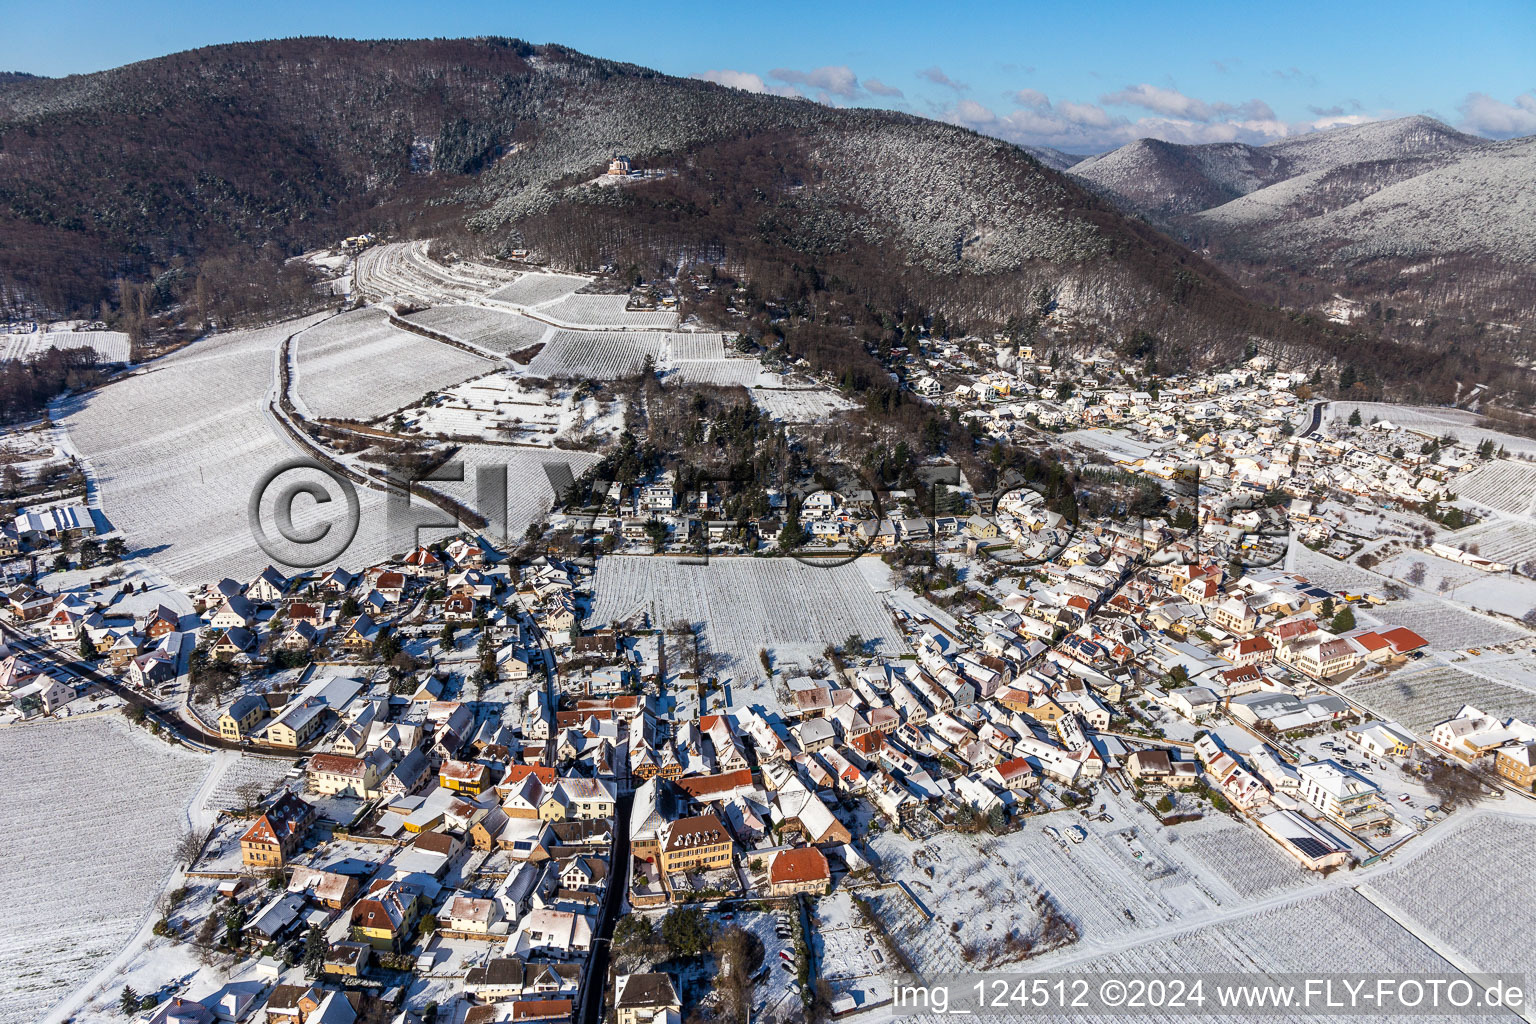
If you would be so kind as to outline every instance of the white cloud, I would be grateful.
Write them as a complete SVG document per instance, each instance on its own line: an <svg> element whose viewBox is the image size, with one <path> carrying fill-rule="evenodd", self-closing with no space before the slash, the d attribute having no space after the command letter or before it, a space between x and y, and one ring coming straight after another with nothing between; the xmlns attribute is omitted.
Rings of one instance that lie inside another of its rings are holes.
<svg viewBox="0 0 1536 1024"><path fill-rule="evenodd" d="M853 71L845 66L825 66L808 71L782 68L770 70L770 77L782 82L806 87L833 96L849 99L855 98L860 92L859 82Z"/></svg>
<svg viewBox="0 0 1536 1024"><path fill-rule="evenodd" d="M1515 97L1513 104L1505 103L1486 94L1478 92L1469 94L1459 107L1462 116L1459 126L1470 131L1497 138L1510 138L1536 134L1536 95L1525 93Z"/></svg>
<svg viewBox="0 0 1536 1024"><path fill-rule="evenodd" d="M1199 121L1210 121L1232 109L1229 105L1208 103L1175 90L1142 83L1100 97L1100 102L1112 105L1135 106L1168 116Z"/></svg>
<svg viewBox="0 0 1536 1024"><path fill-rule="evenodd" d="M951 79L939 66L935 65L916 72L917 76L927 81L953 90L958 93L969 90L969 85Z"/></svg>
<svg viewBox="0 0 1536 1024"><path fill-rule="evenodd" d="M694 78L754 93L763 93L768 90L764 81L758 74L731 70L708 70L691 76Z"/></svg>
<svg viewBox="0 0 1536 1024"><path fill-rule="evenodd" d="M1206 104L1187 108L1200 117L1156 116L1133 118L1111 112L1096 104L1071 101L1053 102L1039 90L1025 89L1010 95L1019 107L1006 115L971 100L960 100L940 113L943 119L1018 144L1049 146L1077 153L1098 153L1141 138L1155 138L1177 143L1194 144L1238 141L1256 144L1345 124L1361 123L1373 119L1360 114L1336 115L1330 110L1312 121L1288 122L1278 119L1266 102L1256 99L1235 107L1230 104ZM1175 98L1138 92L1134 95L1172 110L1184 109Z"/></svg>
<svg viewBox="0 0 1536 1024"><path fill-rule="evenodd" d="M904 94L902 90L893 86L889 86L879 79L875 78L866 78L863 83L864 88L870 93L877 96L902 98Z"/></svg>

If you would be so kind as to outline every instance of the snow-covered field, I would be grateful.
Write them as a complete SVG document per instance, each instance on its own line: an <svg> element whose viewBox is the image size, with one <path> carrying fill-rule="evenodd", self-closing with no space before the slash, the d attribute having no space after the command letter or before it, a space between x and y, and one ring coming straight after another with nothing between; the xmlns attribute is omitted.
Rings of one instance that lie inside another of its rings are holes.
<svg viewBox="0 0 1536 1024"><path fill-rule="evenodd" d="M1431 437L1451 434L1464 444L1476 445L1489 438L1512 453L1536 454L1536 439L1524 438L1476 426L1478 415L1465 410L1443 407L1406 406L1387 403L1355 402L1332 402L1327 406L1324 419L1337 423L1345 423L1355 410L1359 410L1365 423L1370 423L1373 419L1387 421L1395 426Z"/></svg>
<svg viewBox="0 0 1536 1024"><path fill-rule="evenodd" d="M1523 566L1526 562L1536 558L1536 524L1497 518L1487 520L1468 529L1440 535L1441 542L1470 549L1475 545L1480 556L1514 566Z"/></svg>
<svg viewBox="0 0 1536 1024"><path fill-rule="evenodd" d="M1153 456L1160 450L1162 446L1141 441L1122 432L1104 429L1086 429L1065 432L1059 436L1063 442L1080 444L1120 460L1132 461Z"/></svg>
<svg viewBox="0 0 1536 1024"><path fill-rule="evenodd" d="M1125 975L1216 974L1275 975L1325 971L1329 973L1378 975L1385 969L1394 974L1448 975L1454 967L1351 888L1335 888L1311 898L1285 903L1181 933L1157 937L1130 948L1073 962L1070 970ZM1168 1020L1174 1017L1118 1015L1113 1019ZM1040 965L1043 970L1059 969L1059 960L1052 959ZM1339 1019L1291 1016L1286 1019ZM1441 1017L1445 1020L1468 1020L1464 1017Z"/></svg>
<svg viewBox="0 0 1536 1024"><path fill-rule="evenodd" d="M516 272L510 269L468 260L447 267L428 256L428 242L418 241L371 246L358 256L355 274L357 290L372 299L397 299L408 303L436 305L476 299L516 278Z"/></svg>
<svg viewBox="0 0 1536 1024"><path fill-rule="evenodd" d="M530 272L523 275L511 283L488 294L490 299L526 307L552 302L573 293L588 283L588 278L567 275L534 273Z"/></svg>
<svg viewBox="0 0 1536 1024"><path fill-rule="evenodd" d="M488 535L514 540L521 539L529 525L550 511L556 497L545 468L551 466L566 466L572 477L577 477L600 458L595 453L557 449L542 450L502 445L464 444L450 462L463 463L463 482L432 482L426 485L449 496L493 520L487 531ZM506 467L505 533L495 521L500 516L501 508L483 507L478 499L481 470ZM433 522L447 514L427 508L424 513Z"/></svg>
<svg viewBox="0 0 1536 1024"><path fill-rule="evenodd" d="M1536 906L1536 877L1513 859L1536 846L1536 820L1484 813L1470 820L1391 872L1375 875L1362 889L1372 900L1387 908L1393 917L1411 924L1415 933L1428 934L1466 960L1467 968L1486 973L1516 972L1530 975L1536 971L1536 943L1531 942L1532 908Z"/></svg>
<svg viewBox="0 0 1536 1024"><path fill-rule="evenodd" d="M534 377L614 380L632 376L642 370L646 357L657 363L664 357L666 349L666 335L658 333L594 332L561 330L554 333L528 367L528 375Z"/></svg>
<svg viewBox="0 0 1536 1024"><path fill-rule="evenodd" d="M1346 696L1370 709L1381 717L1397 721L1417 733L1425 735L1434 724L1454 716L1464 704L1473 704L1486 713L1499 717L1516 716L1527 719L1536 718L1536 694L1480 677L1450 665L1429 664L1422 667L1395 672L1384 678L1346 686L1342 689Z"/></svg>
<svg viewBox="0 0 1536 1024"><path fill-rule="evenodd" d="M50 331L45 329L28 333L0 333L0 361L29 359L41 355L52 348L64 349L91 348L96 351L100 360L109 363L127 363L130 355L130 343L127 333L111 331Z"/></svg>
<svg viewBox="0 0 1536 1024"><path fill-rule="evenodd" d="M295 367L294 388L298 401L313 417L368 420L393 412L433 390L450 386L495 368L492 361L392 326L383 310L368 308L337 315L300 333L291 344Z"/></svg>
<svg viewBox="0 0 1536 1024"><path fill-rule="evenodd" d="M1512 514L1529 514L1536 503L1536 463L1519 462L1510 460L1496 460L1469 473L1456 477L1450 486L1459 497Z"/></svg>
<svg viewBox="0 0 1536 1024"><path fill-rule="evenodd" d="M604 328L626 328L664 330L675 325L677 321L676 313L657 311L627 311L628 295L615 295L573 294L559 301L539 306L538 313L558 322L581 327Z"/></svg>
<svg viewBox="0 0 1536 1024"><path fill-rule="evenodd" d="M7 782L0 790L0 890L5 893L5 927L0 929L0 1024L30 1024L42 1018L47 1008L81 984L135 934L172 867L173 849L188 827L187 804L210 765L208 759L166 744L114 717L10 727L0 732L0 770Z"/></svg>
<svg viewBox="0 0 1536 1024"><path fill-rule="evenodd" d="M752 387L760 382L763 373L761 364L756 359L737 358L735 359L701 360L675 362L672 372L673 379L686 383L720 386L733 386Z"/></svg>
<svg viewBox="0 0 1536 1024"><path fill-rule="evenodd" d="M439 391L431 402L401 410L408 430L451 438L478 439L551 447L559 437L615 435L623 430L625 402L621 399L589 397L577 401L572 387L536 388L527 386L515 373L497 372Z"/></svg>
<svg viewBox="0 0 1536 1024"><path fill-rule="evenodd" d="M516 352L537 343L550 329L549 325L514 312L464 305L448 305L435 307L409 314L404 319L466 344L502 353Z"/></svg>
<svg viewBox="0 0 1536 1024"><path fill-rule="evenodd" d="M790 423L813 422L838 411L854 408L855 403L830 391L819 389L792 389L761 387L754 387L749 391L753 401L775 419Z"/></svg>
<svg viewBox="0 0 1536 1024"><path fill-rule="evenodd" d="M55 418L66 427L69 442L89 464L96 497L109 520L126 535L131 550L144 552L175 582L188 587L228 575L248 580L271 560L258 546L248 525L248 499L263 475L299 454L265 412L268 397L275 392L276 353L284 337L316 321L316 317L260 329L210 337L157 362L152 369L59 404ZM359 487L362 526L340 559L348 565L368 564L391 552L386 539L383 495ZM294 520L306 529L323 520L326 509L297 501Z"/></svg>
<svg viewBox="0 0 1536 1024"><path fill-rule="evenodd" d="M1406 551L1397 554L1376 566L1376 570L1406 582L1415 572L1417 566L1423 565L1425 574L1421 589L1430 594L1441 594L1473 608L1500 613L1518 618L1536 606L1536 580L1511 573L1492 574L1422 551ZM1497 622L1484 624L1460 621L1469 617L1456 612L1454 629L1471 631L1469 636L1454 635L1452 646L1459 648L1492 641L1482 638L1484 634L1502 637L1515 628L1512 624ZM1392 621L1397 603L1383 610L1382 617Z"/></svg>
<svg viewBox="0 0 1536 1024"><path fill-rule="evenodd" d="M724 665L714 674L732 685L732 703L776 702L764 684L757 652L766 647L778 661L796 661L807 666L829 643L837 644L856 632L883 654L896 654L907 650L902 635L856 565L847 564L833 568L812 567L790 558L719 557L703 565L685 564L674 558L654 556L607 556L598 561L594 590L596 598L587 622L596 625L648 613L653 626L667 627L681 618L703 627L707 648L723 657ZM755 693L747 687L764 687Z"/></svg>

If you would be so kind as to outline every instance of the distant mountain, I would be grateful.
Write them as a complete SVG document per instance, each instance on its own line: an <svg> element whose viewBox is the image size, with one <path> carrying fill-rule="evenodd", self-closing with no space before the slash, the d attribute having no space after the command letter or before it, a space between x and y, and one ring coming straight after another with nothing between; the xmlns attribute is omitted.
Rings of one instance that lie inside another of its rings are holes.
<svg viewBox="0 0 1536 1024"><path fill-rule="evenodd" d="M1067 153L1053 148L1023 145L1019 147L1046 166L1059 171L1063 171L1083 161L1086 157Z"/></svg>
<svg viewBox="0 0 1536 1024"><path fill-rule="evenodd" d="M263 294L283 285L259 269L357 231L447 238L450 244L498 251L524 245L573 268L620 267L662 274L691 259L711 262L806 317L876 336L904 318L940 314L953 324L1050 326L1068 344L1118 346L1169 365L1233 355L1249 345L1319 345L1324 333L1255 305L1207 262L1051 169L1077 159L1054 151L1031 152L959 127L885 110L852 110L735 90L549 47L502 39L365 42L292 39L204 48L91 75L9 82L0 91L0 298L61 310L130 304L119 278L133 286L132 304L169 307L208 289ZM664 174L619 188L593 185L617 152Z"/></svg>
<svg viewBox="0 0 1536 1024"><path fill-rule="evenodd" d="M1188 146L1144 139L1075 165L1067 172L1115 203L1204 250L1241 279L1261 286L1278 300L1302 306L1336 306L1335 292L1376 316L1391 308L1414 318L1455 319L1532 328L1536 314L1536 139L1495 142L1458 132L1426 116L1343 127L1255 147L1237 143Z"/></svg>

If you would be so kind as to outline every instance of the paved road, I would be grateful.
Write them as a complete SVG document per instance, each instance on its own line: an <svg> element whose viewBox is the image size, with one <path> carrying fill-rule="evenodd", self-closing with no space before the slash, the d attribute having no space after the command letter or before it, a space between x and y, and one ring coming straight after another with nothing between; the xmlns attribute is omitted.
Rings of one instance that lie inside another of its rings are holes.
<svg viewBox="0 0 1536 1024"><path fill-rule="evenodd" d="M1323 409L1327 403L1321 402L1317 402L1312 406L1310 416L1309 425L1300 431L1298 436L1304 437L1310 435L1316 431L1320 426Z"/></svg>
<svg viewBox="0 0 1536 1024"><path fill-rule="evenodd" d="M629 826L634 794L624 794L618 799L616 830L604 900L594 935L591 953L587 959L585 973L579 989L580 1008L577 1024L599 1024L606 991L613 933L626 894L630 855Z"/></svg>
<svg viewBox="0 0 1536 1024"><path fill-rule="evenodd" d="M170 714L142 694L101 672L88 663L68 656L52 644L22 633L0 621L0 635L8 645L51 663L76 678L104 688L121 698L130 706L142 709L146 717L191 745L251 752L273 752L298 756L298 751L269 750L228 740L216 733L209 732L175 714Z"/></svg>

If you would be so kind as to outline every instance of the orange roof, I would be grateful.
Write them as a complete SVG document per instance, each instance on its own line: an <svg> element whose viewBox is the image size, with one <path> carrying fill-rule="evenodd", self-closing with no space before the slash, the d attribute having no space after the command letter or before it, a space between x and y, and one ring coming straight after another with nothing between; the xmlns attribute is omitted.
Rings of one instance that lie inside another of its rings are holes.
<svg viewBox="0 0 1536 1024"><path fill-rule="evenodd" d="M568 1018L572 1015L573 1001L569 999L561 1000L523 1000L512 1003L512 1020L543 1020Z"/></svg>
<svg viewBox="0 0 1536 1024"><path fill-rule="evenodd" d="M1383 638L1387 640L1399 654L1424 647L1428 645L1428 641L1417 633L1405 627L1396 627L1382 634Z"/></svg>
<svg viewBox="0 0 1536 1024"><path fill-rule="evenodd" d="M770 884L824 881L830 879L830 869L825 856L815 846L782 851L773 858L769 870Z"/></svg>
<svg viewBox="0 0 1536 1024"><path fill-rule="evenodd" d="M505 786L516 785L531 775L536 777L544 786L553 786L556 780L556 772L553 766L518 764L509 765L501 782Z"/></svg>
<svg viewBox="0 0 1536 1024"><path fill-rule="evenodd" d="M702 799L708 795L717 794L752 785L751 771L744 769L706 776L691 776L678 779L676 784L693 798Z"/></svg>
<svg viewBox="0 0 1536 1024"><path fill-rule="evenodd" d="M1354 641L1371 653L1388 647L1390 643L1384 636L1373 631L1370 631L1353 636Z"/></svg>

